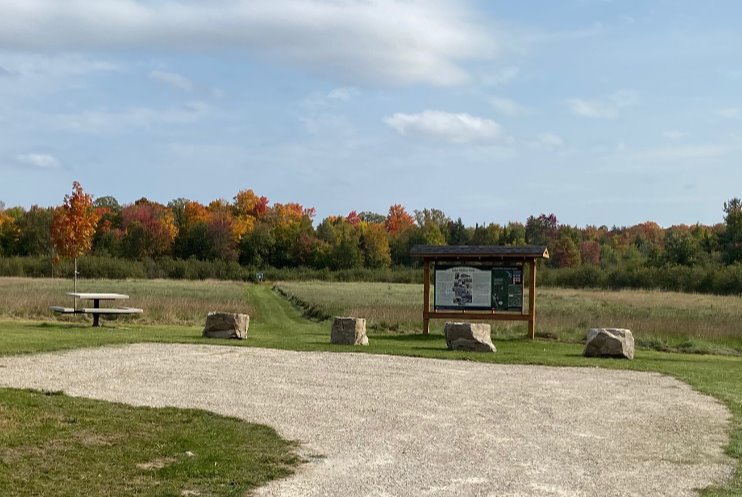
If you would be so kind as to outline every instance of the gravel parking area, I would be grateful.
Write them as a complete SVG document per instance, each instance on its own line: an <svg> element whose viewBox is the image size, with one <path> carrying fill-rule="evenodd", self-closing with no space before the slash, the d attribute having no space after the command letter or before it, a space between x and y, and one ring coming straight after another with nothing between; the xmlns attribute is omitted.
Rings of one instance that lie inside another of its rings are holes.
<svg viewBox="0 0 742 497"><path fill-rule="evenodd" d="M585 368L557 368L496 365L361 354L312 353L250 348L188 345L140 344L0 359L0 386L63 390L68 394L137 405L194 407L269 425L287 438L301 441L301 454L308 460L293 477L272 483L256 492L262 496L341 496L345 497L430 496L660 496L677 497L697 495L696 489L720 482L734 473L734 461L723 454L731 415L723 405L674 379L657 374Z"/></svg>

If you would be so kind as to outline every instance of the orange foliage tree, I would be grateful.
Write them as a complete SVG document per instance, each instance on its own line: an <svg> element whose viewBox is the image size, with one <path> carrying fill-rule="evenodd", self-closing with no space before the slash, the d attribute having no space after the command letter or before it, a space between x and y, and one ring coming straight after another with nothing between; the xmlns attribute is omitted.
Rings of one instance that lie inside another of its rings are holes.
<svg viewBox="0 0 742 497"><path fill-rule="evenodd" d="M395 204L390 207L385 223L386 230L391 234L396 234L414 225L414 219L401 204Z"/></svg>
<svg viewBox="0 0 742 497"><path fill-rule="evenodd" d="M73 181L72 195L65 195L63 204L55 209L51 227L51 236L54 247L58 255L64 257L70 257L74 259L74 286L76 292L77 273L77 258L90 250L100 214L93 206L93 197L85 193L79 182Z"/></svg>

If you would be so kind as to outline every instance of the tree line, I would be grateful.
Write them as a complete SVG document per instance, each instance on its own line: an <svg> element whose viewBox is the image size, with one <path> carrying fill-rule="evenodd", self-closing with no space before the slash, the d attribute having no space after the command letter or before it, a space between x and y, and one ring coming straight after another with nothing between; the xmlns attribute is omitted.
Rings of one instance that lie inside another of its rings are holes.
<svg viewBox="0 0 742 497"><path fill-rule="evenodd" d="M713 225L678 225L664 228L650 221L628 227L587 226L579 227L561 224L553 213L529 216L525 222L493 223L469 226L435 208L409 211L401 204L391 205L386 213L352 211L345 215L329 216L315 224L315 209L296 203L273 203L249 189L241 190L229 201L221 199L205 204L181 198L163 204L144 198L122 206L114 197L105 196L94 199L76 182L62 205L56 207L6 208L0 201L0 256L76 257L84 253L133 260L163 257L237 263L246 267L303 268L338 270L414 265L409 253L412 245L546 245L552 257L544 263L550 268L572 268L589 267L601 269L680 266L689 267L721 267L742 260L742 202L736 197L723 204L723 222Z"/></svg>

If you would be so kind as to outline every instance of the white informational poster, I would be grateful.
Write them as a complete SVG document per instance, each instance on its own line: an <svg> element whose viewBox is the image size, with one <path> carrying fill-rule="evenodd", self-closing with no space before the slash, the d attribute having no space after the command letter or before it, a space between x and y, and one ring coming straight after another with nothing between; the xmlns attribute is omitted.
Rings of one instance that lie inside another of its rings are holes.
<svg viewBox="0 0 742 497"><path fill-rule="evenodd" d="M451 309L490 309L492 305L492 274L490 269L482 270L472 267L435 268L435 291L434 304L436 308Z"/></svg>

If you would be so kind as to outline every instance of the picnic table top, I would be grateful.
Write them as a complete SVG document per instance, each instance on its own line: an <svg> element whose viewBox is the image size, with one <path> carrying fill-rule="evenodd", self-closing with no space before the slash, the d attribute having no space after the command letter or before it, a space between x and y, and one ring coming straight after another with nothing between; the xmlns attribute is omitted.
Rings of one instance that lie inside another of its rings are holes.
<svg viewBox="0 0 742 497"><path fill-rule="evenodd" d="M129 296L127 295L115 293L93 293L71 292L67 292L66 295L88 300L122 300L129 299Z"/></svg>

